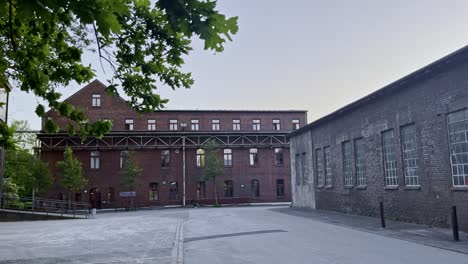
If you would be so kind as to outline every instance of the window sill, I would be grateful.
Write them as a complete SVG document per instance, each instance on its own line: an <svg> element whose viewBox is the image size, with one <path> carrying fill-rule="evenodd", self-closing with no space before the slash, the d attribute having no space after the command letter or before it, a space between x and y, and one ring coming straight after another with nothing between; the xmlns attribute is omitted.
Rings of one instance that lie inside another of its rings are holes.
<svg viewBox="0 0 468 264"><path fill-rule="evenodd" d="M468 186L455 186L450 189L453 191L468 191Z"/></svg>
<svg viewBox="0 0 468 264"><path fill-rule="evenodd" d="M334 187L332 185L329 185L325 186L325 189L331 189Z"/></svg>
<svg viewBox="0 0 468 264"><path fill-rule="evenodd" d="M413 186L406 186L405 185L404 190L421 190L421 186L415 186L417 185Z"/></svg>
<svg viewBox="0 0 468 264"><path fill-rule="evenodd" d="M325 186L322 185L318 185L317 187L316 185L316 188L321 189Z"/></svg>
<svg viewBox="0 0 468 264"><path fill-rule="evenodd" d="M355 187L353 186L344 186L344 189L352 189Z"/></svg>
<svg viewBox="0 0 468 264"><path fill-rule="evenodd" d="M159 167L162 169L166 169L164 170L169 169L170 169L170 167Z"/></svg>
<svg viewBox="0 0 468 264"><path fill-rule="evenodd" d="M356 186L356 189L359 190L366 190L367 188L367 186Z"/></svg>
<svg viewBox="0 0 468 264"><path fill-rule="evenodd" d="M275 167L284 167L284 165L281 165L275 164Z"/></svg>
<svg viewBox="0 0 468 264"><path fill-rule="evenodd" d="M400 188L397 186L386 186L385 185L384 190L397 190Z"/></svg>

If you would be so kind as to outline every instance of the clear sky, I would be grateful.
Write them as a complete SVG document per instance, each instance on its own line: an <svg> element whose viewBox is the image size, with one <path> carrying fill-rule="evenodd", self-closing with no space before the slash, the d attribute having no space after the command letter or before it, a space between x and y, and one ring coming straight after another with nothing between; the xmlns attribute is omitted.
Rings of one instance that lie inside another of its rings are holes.
<svg viewBox="0 0 468 264"><path fill-rule="evenodd" d="M163 87L158 91L169 100L168 109L289 109L309 110L308 117L310 122L370 93L468 44L468 0L397 0L389 1L367 0L329 0L325 1L307 0L219 0L218 5L221 11L229 16L238 16L240 29L233 42L227 45L223 53L216 54L203 50L200 41L194 41L195 48L187 59L185 69L193 73L195 84L190 90L181 89L174 91ZM16 89L11 94L10 119L28 120L33 129L40 129L40 120L34 113L36 98ZM105 83L111 77L103 72L95 56L87 56L87 60L94 64L98 78ZM77 91L80 87L75 85L59 90L65 97Z"/></svg>

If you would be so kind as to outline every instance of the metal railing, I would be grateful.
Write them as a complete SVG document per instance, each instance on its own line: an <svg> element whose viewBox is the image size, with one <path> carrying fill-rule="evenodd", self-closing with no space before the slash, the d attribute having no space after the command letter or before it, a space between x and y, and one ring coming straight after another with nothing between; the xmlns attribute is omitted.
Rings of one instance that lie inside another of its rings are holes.
<svg viewBox="0 0 468 264"><path fill-rule="evenodd" d="M0 195L0 209L7 210L12 210L16 211L29 212L34 214L51 215L67 217L82 218L89 218L89 213L90 207L88 203L70 201L66 200L58 200L41 198L23 197L4 195Z"/></svg>

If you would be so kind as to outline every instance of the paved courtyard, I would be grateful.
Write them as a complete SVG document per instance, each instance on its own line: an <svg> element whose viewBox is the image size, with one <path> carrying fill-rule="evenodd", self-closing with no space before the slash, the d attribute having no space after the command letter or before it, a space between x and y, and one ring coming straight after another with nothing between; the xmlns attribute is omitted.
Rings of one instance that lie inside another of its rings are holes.
<svg viewBox="0 0 468 264"><path fill-rule="evenodd" d="M358 221L323 212L320 217L314 214L284 207L227 207L225 208L206 208L153 210L132 212L104 213L99 214L96 219L82 220L63 220L7 223L0 223L0 263L183 263L252 263L354 263L358 264L369 263L423 263L427 264L436 263L468 263L468 254L456 248L464 249L467 234L463 234L461 244L453 244L448 236L440 245L433 241L424 245L426 239L414 240L409 235L400 239L390 236L398 236L398 230L381 232L377 229L373 230L352 226L346 226L347 222L353 221L364 227L370 221L363 218Z"/></svg>

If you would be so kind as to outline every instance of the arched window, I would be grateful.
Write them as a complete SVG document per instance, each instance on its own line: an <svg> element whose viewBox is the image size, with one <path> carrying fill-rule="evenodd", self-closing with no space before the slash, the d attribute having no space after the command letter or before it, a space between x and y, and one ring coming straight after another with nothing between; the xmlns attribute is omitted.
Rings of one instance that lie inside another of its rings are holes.
<svg viewBox="0 0 468 264"><path fill-rule="evenodd" d="M251 180L251 193L253 197L258 197L260 196L259 185L259 181L255 179L253 180Z"/></svg>
<svg viewBox="0 0 468 264"><path fill-rule="evenodd" d="M197 149L196 154L196 166L200 168L206 167L205 166L205 150L201 149Z"/></svg>

